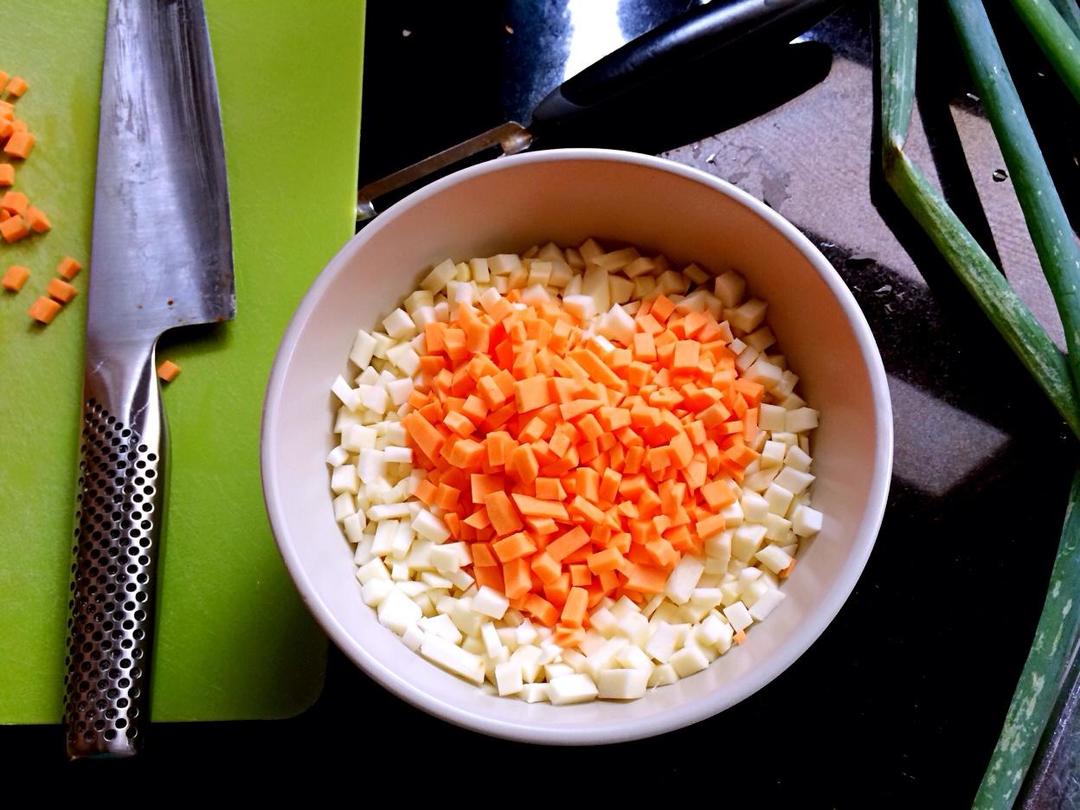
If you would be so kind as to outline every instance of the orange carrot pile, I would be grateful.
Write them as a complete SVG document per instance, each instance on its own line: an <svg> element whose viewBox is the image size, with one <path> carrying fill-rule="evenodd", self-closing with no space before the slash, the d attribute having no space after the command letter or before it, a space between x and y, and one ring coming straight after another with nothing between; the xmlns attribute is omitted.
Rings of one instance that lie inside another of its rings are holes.
<svg viewBox="0 0 1080 810"><path fill-rule="evenodd" d="M14 101L22 96L28 89L28 83L20 76L9 77L6 72L0 70L0 87L6 92L6 100L0 100L0 153L5 159L25 161L30 155L37 141L24 120L17 117ZM51 229L51 224L46 214L30 204L25 195L16 191L8 191L0 201L0 238L9 243L16 242L34 233L42 233ZM16 174L15 167L10 163L0 163L0 187L10 187L15 184Z"/></svg>
<svg viewBox="0 0 1080 810"><path fill-rule="evenodd" d="M483 310L460 302L450 320L425 325L420 375L409 402L415 410L401 419L425 476L413 492L424 504L440 506L453 538L470 542L474 580L506 594L512 606L555 630L554 640L565 648L581 643L588 612L604 598L625 595L639 604L663 590L669 574L684 554L702 555L705 540L726 528L719 511L736 499L728 480L742 481L743 469L759 455L746 443L756 435L762 385L739 377L729 329L706 312L681 312L663 295L645 300L637 310L632 344L622 347L588 336L579 320L556 300L519 306L520 292L512 289L505 298L487 299Z"/></svg>

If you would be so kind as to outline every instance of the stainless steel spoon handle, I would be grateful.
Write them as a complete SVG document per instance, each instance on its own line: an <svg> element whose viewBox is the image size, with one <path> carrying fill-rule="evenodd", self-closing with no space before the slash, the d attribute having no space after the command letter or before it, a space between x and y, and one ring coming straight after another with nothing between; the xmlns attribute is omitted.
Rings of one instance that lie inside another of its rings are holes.
<svg viewBox="0 0 1080 810"><path fill-rule="evenodd" d="M153 633L156 582L155 571L160 549L164 499L166 434L154 358L154 343L94 346L92 339L87 348L88 359L84 393L77 509L74 536L65 703L66 746L69 758L131 756L138 752L149 713L148 693Z"/></svg>

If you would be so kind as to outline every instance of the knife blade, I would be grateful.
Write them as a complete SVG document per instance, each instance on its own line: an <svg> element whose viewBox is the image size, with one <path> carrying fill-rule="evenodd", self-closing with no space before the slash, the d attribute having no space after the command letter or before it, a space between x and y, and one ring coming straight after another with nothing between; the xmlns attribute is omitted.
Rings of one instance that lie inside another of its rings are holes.
<svg viewBox="0 0 1080 810"><path fill-rule="evenodd" d="M157 563L161 545L166 479L166 428L155 370L155 344L162 333L175 327L230 320L236 312L224 144L212 55L202 0L109 0L102 82L89 290L81 447L67 659L65 726L68 757L131 756L139 750L148 714Z"/></svg>

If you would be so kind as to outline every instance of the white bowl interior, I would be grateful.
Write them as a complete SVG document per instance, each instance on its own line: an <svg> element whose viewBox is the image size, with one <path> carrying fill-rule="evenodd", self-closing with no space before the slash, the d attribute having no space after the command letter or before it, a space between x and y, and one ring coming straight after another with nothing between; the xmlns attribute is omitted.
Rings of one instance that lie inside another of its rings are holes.
<svg viewBox="0 0 1080 810"><path fill-rule="evenodd" d="M789 223L737 189L693 170L654 158L595 150L563 150L505 159L466 170L427 187L376 220L345 246L309 291L285 336L269 386L263 440L265 494L279 546L305 600L338 645L371 675L405 699L456 723L501 736L549 743L598 743L648 736L702 719L748 696L789 666L823 630L850 593L874 542L887 494L892 443L891 418L883 368L868 328L852 297L826 260ZM795 573L783 588L788 597L764 623L752 629L745 644L723 656L703 672L628 704L602 702L560 708L491 696L447 674L406 648L361 601L349 547L332 517L325 455L332 446L331 381L342 372L357 328L372 328L413 288L427 268L440 260L519 251L535 243L577 244L589 236L663 252L679 264L694 261L713 271L734 267L746 276L753 293L769 301L768 320L801 383L803 396L824 413L814 441L815 471L814 505L827 515L823 531L801 556Z"/></svg>

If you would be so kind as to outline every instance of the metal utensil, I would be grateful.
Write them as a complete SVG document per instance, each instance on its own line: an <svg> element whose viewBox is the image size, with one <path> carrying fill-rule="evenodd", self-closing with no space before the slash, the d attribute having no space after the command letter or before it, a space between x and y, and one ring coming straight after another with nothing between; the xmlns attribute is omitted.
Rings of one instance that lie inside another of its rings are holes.
<svg viewBox="0 0 1080 810"><path fill-rule="evenodd" d="M109 0L102 88L87 328L82 437L67 664L65 718L68 757L129 756L137 752L149 711L148 691L154 621L155 571L160 552L166 488L166 428L155 370L155 347L160 334L175 327L224 321L234 317L235 303L224 150L213 62L202 0Z"/></svg>
<svg viewBox="0 0 1080 810"><path fill-rule="evenodd" d="M358 189L357 222L376 216L375 200L496 146L502 156L527 150L534 142L607 101L690 62L736 44L747 49L791 40L825 16L836 4L835 0L715 0L678 16L630 42L559 85L534 108L529 125L509 121Z"/></svg>

